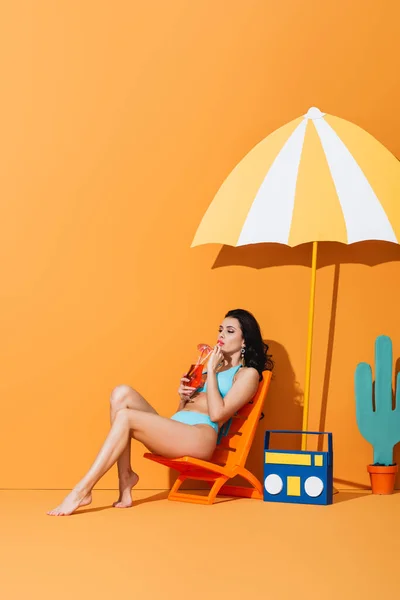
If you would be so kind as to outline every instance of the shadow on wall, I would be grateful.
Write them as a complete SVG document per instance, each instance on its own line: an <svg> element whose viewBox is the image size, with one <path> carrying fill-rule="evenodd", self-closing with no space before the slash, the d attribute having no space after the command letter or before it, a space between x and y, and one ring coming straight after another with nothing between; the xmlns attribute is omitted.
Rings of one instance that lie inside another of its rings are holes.
<svg viewBox="0 0 400 600"><path fill-rule="evenodd" d="M260 422L247 461L246 466L261 482L263 479L264 457L264 439L266 430L278 429L301 430L302 425L303 399L303 393L298 383L287 351L280 343L273 341L266 341L269 346L269 352L272 356L274 363L273 375L269 391L267 395L263 411L265 416ZM271 444L273 448L293 450L301 448L301 436L293 435L286 435L282 436L271 436Z"/></svg>
<svg viewBox="0 0 400 600"><path fill-rule="evenodd" d="M274 362L273 376L263 411L265 416L260 422L245 466L262 482L263 477L264 435L266 429L283 429L300 430L302 423L302 407L303 395L298 383L286 349L278 342L266 340ZM301 441L301 436L277 436L271 440L275 448L300 449ZM182 485L182 489L208 489L207 484L191 480ZM176 479L177 472L170 470L169 484L171 488ZM243 485L243 481L238 478L231 481Z"/></svg>

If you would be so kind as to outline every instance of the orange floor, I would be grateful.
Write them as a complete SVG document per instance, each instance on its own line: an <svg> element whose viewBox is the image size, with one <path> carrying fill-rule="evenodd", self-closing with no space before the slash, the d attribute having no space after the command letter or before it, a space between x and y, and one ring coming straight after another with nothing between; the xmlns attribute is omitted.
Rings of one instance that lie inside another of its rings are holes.
<svg viewBox="0 0 400 600"><path fill-rule="evenodd" d="M166 492L134 491L135 506L127 511L109 508L117 492L95 490L93 504L70 517L56 518L47 516L45 511L58 503L64 495L62 491L20 491L2 490L0 494L1 535L0 552L0 599L5 600L55 599L62 600L136 598L140 600L195 598L235 600L241 598L285 600L291 598L337 600L399 597L400 590L400 493L385 497L356 492L338 492L333 506L321 507L268 503L245 499L223 501L213 506L202 506L166 501Z"/></svg>

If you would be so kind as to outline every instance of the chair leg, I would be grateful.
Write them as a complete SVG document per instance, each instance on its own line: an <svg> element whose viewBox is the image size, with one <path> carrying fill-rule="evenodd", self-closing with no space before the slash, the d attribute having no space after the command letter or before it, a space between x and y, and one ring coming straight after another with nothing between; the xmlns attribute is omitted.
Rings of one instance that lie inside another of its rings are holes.
<svg viewBox="0 0 400 600"><path fill-rule="evenodd" d="M169 498L177 493L182 484L186 478L184 475L180 474L177 478L172 487L169 493L168 499Z"/></svg>
<svg viewBox="0 0 400 600"><path fill-rule="evenodd" d="M244 468L242 468L238 474L246 480L253 486L256 491L258 491L261 497L263 496L263 487L261 483L251 472Z"/></svg>
<svg viewBox="0 0 400 600"><path fill-rule="evenodd" d="M168 499L174 501L179 501L192 503L209 505L213 504L219 491L224 485L229 478L224 476L204 477L205 478L196 477L197 480L210 481L214 481L207 497L199 494L194 494L190 492L185 492L183 493L178 491L182 484L187 479L191 479L190 475L185 475L181 474L175 482L168 496Z"/></svg>
<svg viewBox="0 0 400 600"><path fill-rule="evenodd" d="M246 480L250 483L252 487L238 486L224 485L220 491L220 495L227 495L235 497L243 497L257 499L263 499L263 490L262 485L259 481L251 472L244 468L241 468L236 474L240 476Z"/></svg>
<svg viewBox="0 0 400 600"><path fill-rule="evenodd" d="M218 476L212 475L208 476L198 476L197 473L181 473L176 480L168 496L168 500L210 505L214 503L218 495L224 496L241 497L257 499L263 499L263 490L262 485L256 477L251 472L244 468L239 468L236 473L250 483L251 487L226 485L229 477L225 476ZM213 483L207 496L185 492L183 493L178 491L181 486L186 479L195 479L203 481L212 481Z"/></svg>
<svg viewBox="0 0 400 600"><path fill-rule="evenodd" d="M217 478L211 488L209 495L207 496L208 500L208 504L213 504L216 498L216 497L228 479L228 477L222 476L218 478Z"/></svg>

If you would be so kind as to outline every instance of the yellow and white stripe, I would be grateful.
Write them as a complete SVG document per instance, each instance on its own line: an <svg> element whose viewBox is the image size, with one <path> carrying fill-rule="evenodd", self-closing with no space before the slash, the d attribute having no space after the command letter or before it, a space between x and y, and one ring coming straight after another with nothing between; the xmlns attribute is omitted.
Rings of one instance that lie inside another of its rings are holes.
<svg viewBox="0 0 400 600"><path fill-rule="evenodd" d="M349 244L366 240L382 240L397 243L400 238L400 163L387 149L369 134L354 124L339 118L321 113L317 108L311 108L305 116L291 122L274 132L253 148L235 168L222 185L204 216L191 246L209 243L218 243L236 246L267 242L275 242L292 246L311 241L336 241Z"/></svg>

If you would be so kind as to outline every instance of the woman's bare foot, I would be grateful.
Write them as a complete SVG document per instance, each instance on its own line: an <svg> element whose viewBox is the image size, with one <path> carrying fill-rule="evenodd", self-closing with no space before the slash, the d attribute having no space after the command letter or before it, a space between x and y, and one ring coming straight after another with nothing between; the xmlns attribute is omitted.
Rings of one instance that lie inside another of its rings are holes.
<svg viewBox="0 0 400 600"><path fill-rule="evenodd" d="M86 506L92 502L92 496L90 492L85 495L73 489L59 506L52 510L47 512L48 515L55 516L66 516L71 514L79 507Z"/></svg>
<svg viewBox="0 0 400 600"><path fill-rule="evenodd" d="M120 476L119 483L119 489L120 493L118 501L113 503L113 507L120 508L128 508L132 506L131 489L138 483L139 479L138 475L132 471L126 476Z"/></svg>

